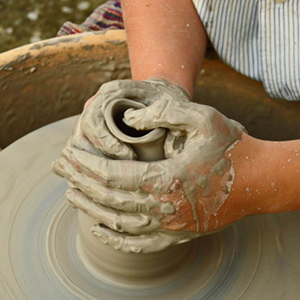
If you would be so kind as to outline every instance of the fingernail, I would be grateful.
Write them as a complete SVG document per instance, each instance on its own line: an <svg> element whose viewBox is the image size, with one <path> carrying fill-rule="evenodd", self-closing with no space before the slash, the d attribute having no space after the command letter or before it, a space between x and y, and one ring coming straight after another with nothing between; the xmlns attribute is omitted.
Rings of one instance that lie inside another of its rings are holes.
<svg viewBox="0 0 300 300"><path fill-rule="evenodd" d="M65 198L66 201L69 206L76 209L78 208L74 203L67 198Z"/></svg>
<svg viewBox="0 0 300 300"><path fill-rule="evenodd" d="M65 178L64 177L64 176L61 170L61 169L58 164L57 161L53 161L55 162L52 162L51 167L52 172L58 176Z"/></svg>

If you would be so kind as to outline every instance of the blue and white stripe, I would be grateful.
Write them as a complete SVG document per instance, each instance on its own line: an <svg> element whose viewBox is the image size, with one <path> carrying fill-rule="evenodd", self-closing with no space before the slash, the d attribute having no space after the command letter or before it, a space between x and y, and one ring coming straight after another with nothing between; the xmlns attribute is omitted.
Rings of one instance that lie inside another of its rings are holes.
<svg viewBox="0 0 300 300"><path fill-rule="evenodd" d="M271 97L280 98L288 100L300 100L300 0L283 0L279 1L273 0L194 0L194 3L208 35L215 49L223 61L244 75L263 82L266 91Z"/></svg>

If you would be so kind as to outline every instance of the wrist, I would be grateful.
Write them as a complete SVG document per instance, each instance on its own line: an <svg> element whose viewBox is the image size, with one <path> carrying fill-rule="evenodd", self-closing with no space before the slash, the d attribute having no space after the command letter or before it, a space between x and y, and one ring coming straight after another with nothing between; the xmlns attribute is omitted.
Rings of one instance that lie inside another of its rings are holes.
<svg viewBox="0 0 300 300"><path fill-rule="evenodd" d="M236 209L236 213L245 216L255 214L270 212L271 191L270 189L272 182L277 182L277 172L274 172L273 168L276 169L275 165L271 163L269 158L272 157L269 147L269 142L256 139L244 133L243 134L241 140L229 151L226 152L227 159L231 159L235 173L235 177L230 196L232 199L234 208Z"/></svg>
<svg viewBox="0 0 300 300"><path fill-rule="evenodd" d="M195 77L194 75L193 77L191 72L187 72L187 74L182 74L175 70L171 70L171 68L168 68L168 70L164 70L156 71L150 70L144 66L143 67L143 72L135 72L136 68L134 68L134 63L131 63L132 67L132 79L134 80L143 81L160 80L164 80L175 86L177 86L184 90L188 95L191 100L193 97L194 91L194 87ZM173 74L177 74L175 75L173 77Z"/></svg>
<svg viewBox="0 0 300 300"><path fill-rule="evenodd" d="M295 155L300 152L299 141L281 142L274 142L258 140L244 133L241 140L232 150L226 152L226 156L232 160L235 173L235 179L230 196L235 203L238 210L244 210L245 215L265 213L273 213L300 209L300 186L299 182L300 157Z"/></svg>

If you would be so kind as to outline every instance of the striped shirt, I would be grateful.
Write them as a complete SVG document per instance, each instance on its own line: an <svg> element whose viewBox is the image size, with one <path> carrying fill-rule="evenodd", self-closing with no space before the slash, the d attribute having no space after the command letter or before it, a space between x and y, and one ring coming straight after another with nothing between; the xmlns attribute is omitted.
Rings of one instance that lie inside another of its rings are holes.
<svg viewBox="0 0 300 300"><path fill-rule="evenodd" d="M263 82L266 91L271 97L289 100L300 100L300 0L193 0L197 10L212 44L222 60L242 74L252 78Z"/></svg>
<svg viewBox="0 0 300 300"><path fill-rule="evenodd" d="M193 0L208 35L214 47L222 60L239 72L249 77L263 82L266 91L271 97L289 100L300 100L300 0ZM109 0L100 6L80 25L69 22L65 23L57 35L65 35L78 33L86 31L93 31L124 28L120 0Z"/></svg>

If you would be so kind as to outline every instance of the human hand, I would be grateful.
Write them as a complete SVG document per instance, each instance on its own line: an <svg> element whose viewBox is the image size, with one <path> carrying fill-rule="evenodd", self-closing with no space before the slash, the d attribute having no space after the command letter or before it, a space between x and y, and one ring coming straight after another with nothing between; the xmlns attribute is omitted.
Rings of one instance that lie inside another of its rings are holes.
<svg viewBox="0 0 300 300"><path fill-rule="evenodd" d="M89 99L86 104L83 112L77 124L73 135L69 140L68 145L78 148L97 155L101 153L111 158L124 159L137 159L137 156L130 146L114 137L108 128L104 116L104 111L108 104L113 100L125 98L143 103L147 106L161 99L166 99L174 101L180 101L189 102L189 95L181 88L170 84L166 81L161 79L153 79L144 81L126 80L120 80L112 81L102 85L96 95Z"/></svg>
<svg viewBox="0 0 300 300"><path fill-rule="evenodd" d="M231 212L226 219L226 211L232 211L232 203L227 201L234 178L234 173L230 159L225 159L225 151L241 137L243 129L241 125L228 119L211 107L187 102L176 102L169 100L165 100L156 102L147 108L132 112L125 113L125 123L138 129L152 129L158 127L168 128L169 132L166 144L169 159L161 161L146 163L145 162L112 160L98 156L67 146L62 153L62 157L57 160L54 165L56 172L74 184L76 189L69 190L66 196L68 200L72 205L81 209L96 220L99 225L94 226L93 231L96 236L115 247L127 252L132 250L148 252L155 248L161 249L219 229L239 219L238 213L236 219Z"/></svg>

